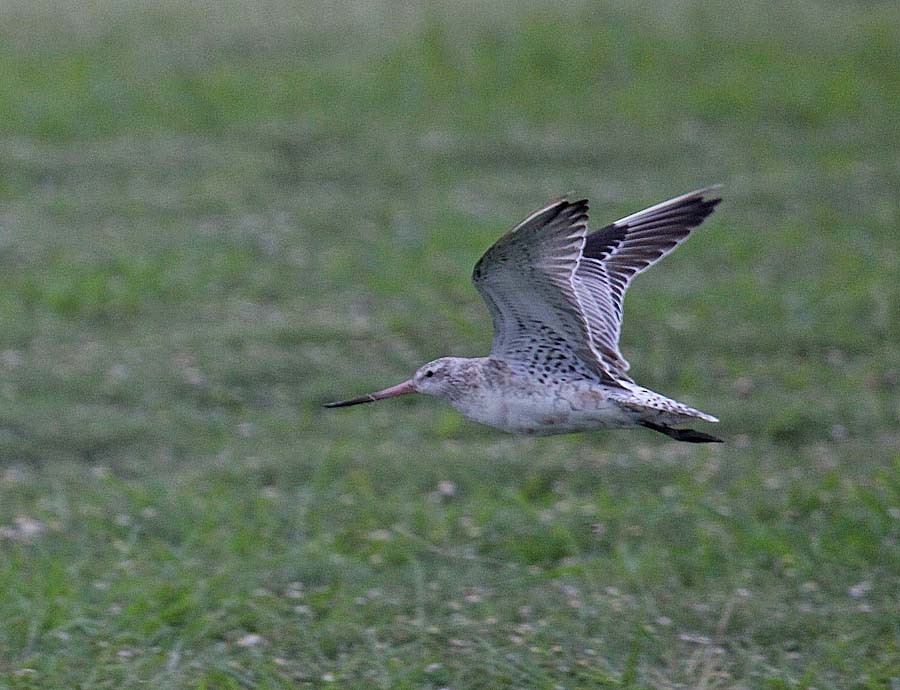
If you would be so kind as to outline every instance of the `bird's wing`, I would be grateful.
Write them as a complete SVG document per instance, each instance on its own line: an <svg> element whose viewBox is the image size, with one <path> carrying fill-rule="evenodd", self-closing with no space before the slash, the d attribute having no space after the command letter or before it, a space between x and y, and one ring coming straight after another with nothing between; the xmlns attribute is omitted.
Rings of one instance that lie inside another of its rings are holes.
<svg viewBox="0 0 900 690"><path fill-rule="evenodd" d="M618 350L622 318L622 306L624 294L634 276L656 263L682 243L697 226L712 212L721 199L716 197L709 198L715 187L700 190L674 198L628 216L586 236L583 253L573 279L576 294L592 337L592 348L601 358L606 369L619 379L630 380L625 374L630 366Z"/></svg>
<svg viewBox="0 0 900 690"><path fill-rule="evenodd" d="M513 370L540 380L565 379L591 377L616 386L616 381L592 347L593 337L577 296L573 280L585 243L588 218L588 204L586 200L570 202L564 197L533 213L496 242L479 260L473 271L473 282L487 304L493 320L494 336L491 357L505 361Z"/></svg>

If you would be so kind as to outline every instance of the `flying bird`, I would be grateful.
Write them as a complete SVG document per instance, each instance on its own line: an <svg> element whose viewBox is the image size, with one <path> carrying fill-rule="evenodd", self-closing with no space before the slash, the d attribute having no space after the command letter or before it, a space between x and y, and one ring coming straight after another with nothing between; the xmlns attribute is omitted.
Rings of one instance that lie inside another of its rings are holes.
<svg viewBox="0 0 900 690"><path fill-rule="evenodd" d="M380 391L343 401L330 403L325 407L344 407L418 392L443 398L468 419L512 433L548 435L600 429L644 427L681 441L697 443L722 442L718 437L679 426L697 420L719 422L715 417L636 384L628 374L629 364L619 350L624 294L634 277L673 251L710 215L722 199L710 195L714 187L679 196L628 216L596 231L588 231L588 200L558 199L531 214L496 242L476 263L472 279L491 312L494 334L490 356L475 358L442 357L420 367L411 379Z"/></svg>

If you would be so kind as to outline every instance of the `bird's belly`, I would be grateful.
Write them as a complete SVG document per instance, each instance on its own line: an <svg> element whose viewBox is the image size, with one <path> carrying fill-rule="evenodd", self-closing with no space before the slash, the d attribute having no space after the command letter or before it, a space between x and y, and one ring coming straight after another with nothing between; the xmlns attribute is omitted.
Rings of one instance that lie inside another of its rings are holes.
<svg viewBox="0 0 900 690"><path fill-rule="evenodd" d="M618 428L634 426L635 422L631 414L614 403L611 399L599 395L573 396L550 399L532 396L517 396L494 400L483 400L477 405L458 409L465 416L471 420L509 432L530 435L550 435L608 428Z"/></svg>

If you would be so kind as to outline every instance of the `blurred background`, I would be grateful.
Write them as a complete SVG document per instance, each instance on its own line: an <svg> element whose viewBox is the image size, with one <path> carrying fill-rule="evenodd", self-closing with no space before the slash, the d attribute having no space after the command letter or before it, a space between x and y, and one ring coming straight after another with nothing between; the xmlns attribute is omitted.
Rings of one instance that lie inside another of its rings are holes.
<svg viewBox="0 0 900 690"><path fill-rule="evenodd" d="M103 0L65 3L11 1L0 5L0 675L2 688L164 688L891 688L900 687L900 292L897 224L900 207L900 8L896 2L517 2L198 3ZM490 350L490 320L468 277L476 258L508 227L551 198L569 192L591 198L595 226L712 182L724 184L720 209L680 251L636 281L626 302L623 348L638 382L721 417L722 447L697 447L638 430L523 440L471 424L434 399L403 399L347 410L321 410L321 403L392 385L438 355L479 356Z"/></svg>

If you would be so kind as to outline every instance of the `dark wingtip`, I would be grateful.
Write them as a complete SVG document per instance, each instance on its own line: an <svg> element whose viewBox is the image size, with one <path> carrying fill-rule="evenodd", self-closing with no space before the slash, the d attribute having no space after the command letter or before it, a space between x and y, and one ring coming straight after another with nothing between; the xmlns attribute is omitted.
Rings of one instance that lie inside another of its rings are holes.
<svg viewBox="0 0 900 690"><path fill-rule="evenodd" d="M701 198L700 203L700 216L699 221L701 222L711 215L716 208L723 200L719 197L712 198Z"/></svg>
<svg viewBox="0 0 900 690"><path fill-rule="evenodd" d="M717 189L719 185L690 194L680 205L680 211L684 216L683 221L686 227L693 228L699 225L714 212L716 208L722 201L721 197L708 195L711 190Z"/></svg>
<svg viewBox="0 0 900 690"><path fill-rule="evenodd" d="M589 210L589 201L585 198L577 198L572 201L573 193L570 192L551 203L548 208L552 208L555 212L554 217L564 214L569 214L574 222L575 219L587 221Z"/></svg>
<svg viewBox="0 0 900 690"><path fill-rule="evenodd" d="M723 198L718 194L722 188L722 184L716 184L687 193L681 197L681 203L686 205L693 204L699 204L705 207L713 208L721 202Z"/></svg>
<svg viewBox="0 0 900 690"><path fill-rule="evenodd" d="M722 185L720 184L716 184L697 191L695 194L705 209L709 209L707 215L722 201L722 197L717 194L713 195L712 193L721 191Z"/></svg>

